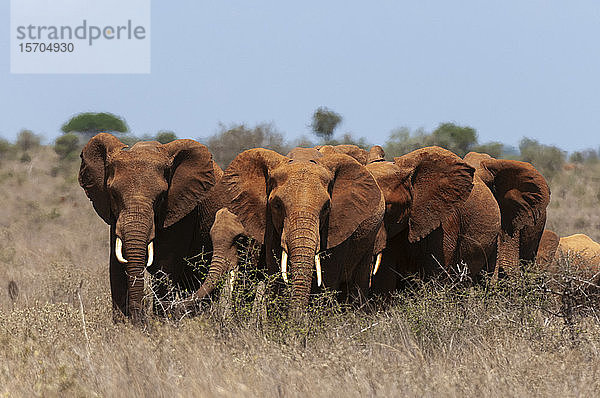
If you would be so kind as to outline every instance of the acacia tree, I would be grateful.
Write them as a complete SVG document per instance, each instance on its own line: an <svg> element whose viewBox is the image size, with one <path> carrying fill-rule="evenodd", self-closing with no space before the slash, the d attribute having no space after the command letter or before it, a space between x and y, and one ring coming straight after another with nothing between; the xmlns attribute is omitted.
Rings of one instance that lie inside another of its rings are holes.
<svg viewBox="0 0 600 398"><path fill-rule="evenodd" d="M95 113L88 112L84 113L81 113L73 117L60 128L65 133L75 132L86 135L90 138L101 132L113 132L124 133L128 131L128 127L123 119L111 113Z"/></svg>
<svg viewBox="0 0 600 398"><path fill-rule="evenodd" d="M325 107L320 107L313 113L311 125L310 124L311 128L314 134L321 138L326 142L330 141L332 137L335 130L342 121L342 116L339 114Z"/></svg>

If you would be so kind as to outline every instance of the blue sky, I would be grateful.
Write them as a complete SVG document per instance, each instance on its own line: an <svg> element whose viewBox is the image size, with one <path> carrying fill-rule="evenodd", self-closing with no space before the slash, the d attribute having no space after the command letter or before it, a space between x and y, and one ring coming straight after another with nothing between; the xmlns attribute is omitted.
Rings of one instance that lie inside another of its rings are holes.
<svg viewBox="0 0 600 398"><path fill-rule="evenodd" d="M326 106L340 113L344 119L339 131L367 137L371 143L383 144L392 129L400 126L434 128L439 122L451 121L476 128L481 142L496 140L515 145L524 135L571 151L600 145L600 2L581 0L570 2L552 0L458 1L353 1L349 0L288 2L255 0L152 2L152 73L147 75L10 75L9 28L0 39L0 136L12 139L21 128L29 128L51 140L58 135L61 124L74 114L85 111L108 111L125 117L134 134L152 134L161 129L174 130L179 137L204 138L216 132L218 124L271 122L289 138L309 134L310 115L318 106ZM9 1L0 4L0 19L9 27Z"/></svg>

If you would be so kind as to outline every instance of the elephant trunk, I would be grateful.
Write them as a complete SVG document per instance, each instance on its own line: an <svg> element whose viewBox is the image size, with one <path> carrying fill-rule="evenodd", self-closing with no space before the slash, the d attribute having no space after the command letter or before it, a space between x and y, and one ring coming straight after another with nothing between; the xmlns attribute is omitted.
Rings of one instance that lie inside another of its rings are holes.
<svg viewBox="0 0 600 398"><path fill-rule="evenodd" d="M128 304L127 306L129 314L135 322L141 320L143 316L142 311L142 302L144 291L144 271L146 263L146 238L140 234L130 234L124 241L124 245L126 249L126 254L128 261L126 265L126 269L128 288L127 299Z"/></svg>
<svg viewBox="0 0 600 398"><path fill-rule="evenodd" d="M201 299L212 293L222 276L228 271L237 266L237 252L236 237L240 235L244 232L244 228L235 215L226 208L222 208L216 213L214 222L210 232L213 245L213 253L210 266L207 277L201 287L190 297L190 301L197 299Z"/></svg>
<svg viewBox="0 0 600 398"><path fill-rule="evenodd" d="M143 212L129 212L124 214L119 219L118 228L122 241L121 244L118 237L116 245L122 244L122 248L116 248L116 253L121 252L121 257L120 262L125 261L124 266L127 277L127 313L132 319L136 323L143 320L142 301L144 293L144 271L147 265L152 261L153 253L153 243L149 242L152 238L153 219L153 215L143 217Z"/></svg>
<svg viewBox="0 0 600 398"><path fill-rule="evenodd" d="M519 263L519 252L520 232L517 228L512 235L504 231L500 232L497 239L497 260L496 265L492 279L495 283L498 279L499 270L502 269L506 274L513 275L518 272L520 264Z"/></svg>
<svg viewBox="0 0 600 398"><path fill-rule="evenodd" d="M286 241L292 278L291 282L292 288L290 306L290 313L292 317L297 318L303 314L308 306L310 290L312 283L313 268L315 267L315 256L317 252L319 239L318 216L310 214L300 213L290 217L288 225L293 226L286 231Z"/></svg>
<svg viewBox="0 0 600 398"><path fill-rule="evenodd" d="M233 257L227 255L222 252L215 252L213 254L210 267L206 278L202 285L193 296L192 299L202 299L211 294L224 274L228 271L234 268L237 262L237 253L234 252Z"/></svg>

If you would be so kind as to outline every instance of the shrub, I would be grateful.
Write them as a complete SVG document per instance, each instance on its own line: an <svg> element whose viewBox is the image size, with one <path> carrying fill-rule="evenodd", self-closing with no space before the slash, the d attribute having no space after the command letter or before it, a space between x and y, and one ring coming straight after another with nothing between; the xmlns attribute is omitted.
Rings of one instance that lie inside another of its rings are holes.
<svg viewBox="0 0 600 398"><path fill-rule="evenodd" d="M431 135L426 132L423 128L419 128L412 133L408 127L401 127L393 130L385 144L384 149L387 156L392 157L404 155L412 151L432 144Z"/></svg>
<svg viewBox="0 0 600 398"><path fill-rule="evenodd" d="M573 152L569 157L569 162L574 163L588 163L593 164L597 163L599 159L598 152L592 149L585 149L587 150Z"/></svg>
<svg viewBox="0 0 600 398"><path fill-rule="evenodd" d="M341 139L331 139L324 142L325 145L355 145L363 149L368 150L371 146L364 137L356 138L350 133L346 133L342 135Z"/></svg>
<svg viewBox="0 0 600 398"><path fill-rule="evenodd" d="M68 133L63 135L56 139L54 147L54 151L58 154L61 160L76 160L82 147L79 142L79 138L76 134L72 133Z"/></svg>
<svg viewBox="0 0 600 398"><path fill-rule="evenodd" d="M505 150L504 144L497 142L490 142L483 144L474 146L471 150L477 152L486 153L495 158L500 158L504 156Z"/></svg>
<svg viewBox="0 0 600 398"><path fill-rule="evenodd" d="M35 134L29 130L23 130L18 134L16 142L16 146L23 151L28 151L36 148L40 146L41 138L40 136Z"/></svg>
<svg viewBox="0 0 600 398"><path fill-rule="evenodd" d="M4 159L8 157L13 150L13 145L7 140L0 138L0 159Z"/></svg>
<svg viewBox="0 0 600 398"><path fill-rule="evenodd" d="M271 149L280 153L286 153L288 148L284 141L283 135L277 131L273 125L268 123L263 123L250 128L243 124L235 125L228 127L221 124L219 127L220 131L206 140L206 144L212 153L215 160L221 167L225 168L242 151L253 148L264 148Z"/></svg>
<svg viewBox="0 0 600 398"><path fill-rule="evenodd" d="M475 129L469 126L460 126L453 123L442 123L432 132L431 136L432 144L440 146L453 152L462 157L470 151L477 142L477 133Z"/></svg>
<svg viewBox="0 0 600 398"><path fill-rule="evenodd" d="M162 144L164 144L177 140L177 136L174 132L170 131L163 130L158 132L155 138L155 140L161 143Z"/></svg>
<svg viewBox="0 0 600 398"><path fill-rule="evenodd" d="M523 138L520 142L519 146L520 152L520 160L531 163L543 174L545 178L550 179L560 172L565 162L565 152L554 146L545 145L541 144L536 140L528 138Z"/></svg>

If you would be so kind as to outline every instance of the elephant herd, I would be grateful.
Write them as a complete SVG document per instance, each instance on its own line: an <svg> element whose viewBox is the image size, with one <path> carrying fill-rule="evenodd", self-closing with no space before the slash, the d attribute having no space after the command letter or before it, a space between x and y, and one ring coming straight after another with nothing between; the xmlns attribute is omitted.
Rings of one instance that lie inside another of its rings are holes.
<svg viewBox="0 0 600 398"><path fill-rule="evenodd" d="M292 316L302 315L309 303L310 295L325 287L335 290L341 301L361 302L374 295L387 295L401 288L406 277L414 274L424 278L454 271L458 265L475 277L487 273L494 279L518 269L521 260L534 261L544 230L550 191L544 177L530 164L511 160L497 160L485 154L469 153L464 159L441 147L426 147L386 162L382 147L376 146L367 151L352 145L324 146L294 149L285 156L268 149L256 148L241 152L224 171L220 169L205 146L192 140L177 140L170 143L141 142L129 147L108 133L100 133L90 140L82 151L79 181L99 216L110 226L110 280L114 319L129 317L136 321L143 319L144 271L170 279L171 287L159 282L153 288L156 302L168 304L173 297L170 291L191 292L178 306L190 309L214 291L220 279L238 265L238 237L244 236L257 242L261 248L258 266L292 289L287 308ZM212 253L208 274L204 277L184 259L201 252ZM160 314L163 307L155 305L155 311Z"/></svg>

